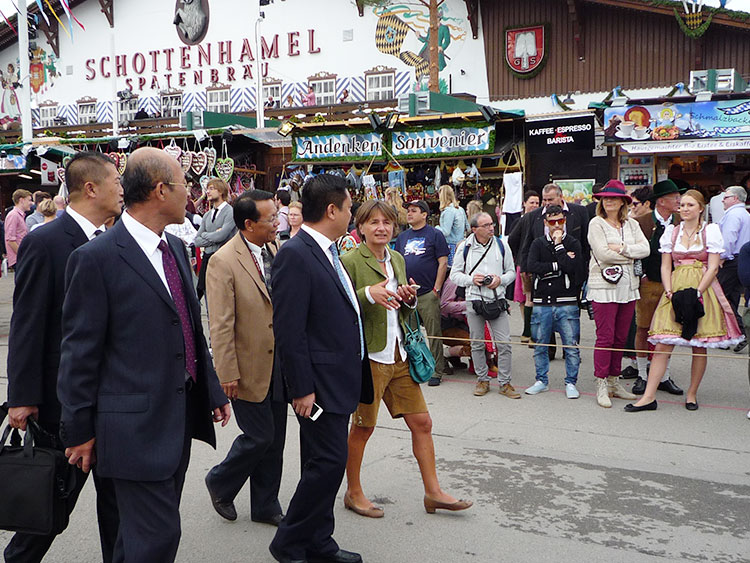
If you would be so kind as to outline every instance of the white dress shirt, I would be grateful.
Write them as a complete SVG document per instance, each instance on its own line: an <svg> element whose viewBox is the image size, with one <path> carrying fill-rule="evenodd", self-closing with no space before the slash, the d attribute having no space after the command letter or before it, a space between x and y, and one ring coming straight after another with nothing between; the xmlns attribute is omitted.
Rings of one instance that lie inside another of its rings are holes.
<svg viewBox="0 0 750 563"><path fill-rule="evenodd" d="M265 268L262 256L262 248L249 241L243 236L243 239L248 247L255 259L255 262L259 269L264 280L266 279Z"/></svg>
<svg viewBox="0 0 750 563"><path fill-rule="evenodd" d="M153 267L170 295L171 294L164 270L161 251L158 247L159 243L163 240L168 243L164 232L161 237L138 221L126 211L120 216L123 225L133 238L142 250Z"/></svg>
<svg viewBox="0 0 750 563"><path fill-rule="evenodd" d="M321 233L305 224L301 225L301 229L311 236L316 243L320 246L335 272L335 268L333 265L333 257L330 250L330 247L334 242ZM342 263L341 267L345 273L344 277L346 281L348 294L354 296L354 305L357 311L358 315L360 315L360 308L352 282L345 269Z"/></svg>
<svg viewBox="0 0 750 563"><path fill-rule="evenodd" d="M66 211L71 218L80 226L89 241L96 237L95 232L98 230L102 232L106 229L104 225L97 227L91 223L88 219L79 213L70 205L66 209Z"/></svg>
<svg viewBox="0 0 750 563"><path fill-rule="evenodd" d="M381 364L390 365L395 363L395 350L396 344L398 344L401 361L406 360L406 353L402 343L402 332L399 320L399 309L390 309L386 311L387 315L386 330L386 345L384 349L378 352L370 352L368 355L370 360L377 362ZM390 253L386 248L386 261L385 263L388 280L385 287L390 291L396 293L398 288L398 283L391 262L391 257ZM376 303L372 297L368 286L365 291L367 299L373 304Z"/></svg>

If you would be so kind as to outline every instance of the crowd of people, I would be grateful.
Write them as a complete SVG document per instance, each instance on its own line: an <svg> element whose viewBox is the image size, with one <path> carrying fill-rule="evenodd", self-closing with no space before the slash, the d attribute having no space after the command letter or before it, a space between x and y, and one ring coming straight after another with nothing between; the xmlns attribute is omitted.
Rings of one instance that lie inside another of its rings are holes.
<svg viewBox="0 0 750 563"><path fill-rule="evenodd" d="M564 348L566 398L579 399L581 309L589 309L597 330L593 369L597 405L610 409L613 398L628 400L625 412L656 410L658 391L685 396L688 411L698 410L698 389L707 365L706 348L743 348L745 337L739 307L744 287L750 286L750 223L744 188L728 187L721 196L725 212L719 221L708 222L702 193L666 180L631 194L616 179L596 188L590 209L567 201L556 183L523 194L524 212L505 236L499 227L499 213L476 199L463 207L448 184L439 188L439 217L424 200L404 202L398 189L388 189L385 199L353 203L344 178L326 174L312 176L295 199L289 191L249 190L230 203L227 183L213 178L205 190L211 209L202 217L193 214L180 165L160 149L140 148L131 154L122 178L106 154L81 152L67 164L68 204L19 189L13 195L14 208L6 215L4 239L15 285L8 354L8 417L11 425L24 431L31 416L44 428L47 446L63 450L76 471L76 486L67 503L71 512L89 473L93 468L102 556L104 562L174 561L180 541L179 506L193 438L216 446L213 422L226 426L233 412L240 431L223 460L208 471L204 479L212 506L223 519L237 520L236 497L249 479L251 520L278 528L268 549L277 561L355 563L363 559L334 541L334 500L345 475L344 507L363 517L382 518L386 512L366 495L361 473L366 447L376 427L381 403L408 427L424 488L425 512L468 510L473 503L442 490L436 467L431 417L415 372L413 335L423 327L428 341L419 349L435 361L426 382L435 388L459 368L475 374L474 396L485 396L496 377L499 395L518 401L523 395L512 385L510 302L519 302L525 320L521 342L534 347L535 382L524 390L529 397L550 390L549 370L557 333ZM279 501L289 402L300 425L301 478L285 511ZM40 561L56 537L16 533L5 550L6 561ZM686 394L669 375L669 356L675 345L692 347L691 379ZM621 369L625 350L636 350L635 365ZM203 298L210 332L203 334ZM629 391L622 377L634 379Z"/></svg>

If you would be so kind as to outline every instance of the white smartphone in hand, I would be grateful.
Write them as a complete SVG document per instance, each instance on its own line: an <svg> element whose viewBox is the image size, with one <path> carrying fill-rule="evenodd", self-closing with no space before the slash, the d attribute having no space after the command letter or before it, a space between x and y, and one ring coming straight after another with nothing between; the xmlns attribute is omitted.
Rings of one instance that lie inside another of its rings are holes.
<svg viewBox="0 0 750 563"><path fill-rule="evenodd" d="M312 409L309 418L312 421L316 421L324 411L323 410L317 403L313 403Z"/></svg>
<svg viewBox="0 0 750 563"><path fill-rule="evenodd" d="M411 284L410 287L415 290L417 290L421 289L421 285L417 284Z"/></svg>

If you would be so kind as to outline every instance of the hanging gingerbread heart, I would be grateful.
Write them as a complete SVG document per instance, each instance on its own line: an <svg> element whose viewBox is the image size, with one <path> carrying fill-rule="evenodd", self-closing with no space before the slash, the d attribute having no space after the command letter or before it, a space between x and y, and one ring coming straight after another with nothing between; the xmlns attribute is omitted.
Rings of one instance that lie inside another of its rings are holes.
<svg viewBox="0 0 750 563"><path fill-rule="evenodd" d="M65 182L65 168L61 167L58 167L56 173L60 183L64 184Z"/></svg>
<svg viewBox="0 0 750 563"><path fill-rule="evenodd" d="M201 194L205 194L207 189L207 185L211 178L210 176L205 175L200 178L199 183L201 187Z"/></svg>
<svg viewBox="0 0 750 563"><path fill-rule="evenodd" d="M187 172L191 168L193 153L189 151L182 151L182 152L178 159L182 168L183 172Z"/></svg>
<svg viewBox="0 0 750 563"><path fill-rule="evenodd" d="M234 162L232 158L226 157L228 158L218 158L216 161L215 169L217 176L223 180L228 183L230 181L234 171Z"/></svg>
<svg viewBox="0 0 750 563"><path fill-rule="evenodd" d="M116 166L119 174L121 175L124 174L127 165L128 155L124 153L118 153L118 158Z"/></svg>
<svg viewBox="0 0 750 563"><path fill-rule="evenodd" d="M206 170L206 166L208 161L208 158L205 152L191 152L192 157L192 161L190 169L195 176L199 176Z"/></svg>
<svg viewBox="0 0 750 563"><path fill-rule="evenodd" d="M170 155L170 156L174 158L180 163L180 157L184 151L180 147L175 144L171 144L163 148L163 151Z"/></svg>
<svg viewBox="0 0 750 563"><path fill-rule="evenodd" d="M106 156L110 158L113 162L115 166L119 171L119 154L114 152L108 152L110 153L106 153Z"/></svg>
<svg viewBox="0 0 750 563"><path fill-rule="evenodd" d="M207 159L206 167L206 171L209 175L212 172L216 163L217 153L216 149L212 147L204 148L202 152L206 155Z"/></svg>

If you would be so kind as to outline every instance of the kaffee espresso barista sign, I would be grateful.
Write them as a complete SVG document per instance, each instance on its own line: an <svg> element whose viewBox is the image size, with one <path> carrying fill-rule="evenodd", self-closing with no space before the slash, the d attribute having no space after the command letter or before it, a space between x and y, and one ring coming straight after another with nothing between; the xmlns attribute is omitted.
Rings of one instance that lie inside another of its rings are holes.
<svg viewBox="0 0 750 563"><path fill-rule="evenodd" d="M531 121L527 121L525 127L525 139L527 151L531 153L556 152L568 150L593 150L595 143L595 124L593 115L576 117Z"/></svg>

